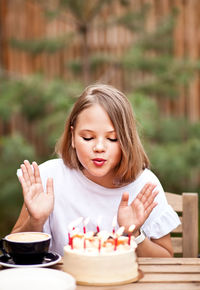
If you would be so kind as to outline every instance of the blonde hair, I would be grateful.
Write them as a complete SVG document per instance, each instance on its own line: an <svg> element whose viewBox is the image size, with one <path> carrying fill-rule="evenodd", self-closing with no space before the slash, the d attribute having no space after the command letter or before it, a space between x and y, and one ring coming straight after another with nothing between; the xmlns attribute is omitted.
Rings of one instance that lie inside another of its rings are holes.
<svg viewBox="0 0 200 290"><path fill-rule="evenodd" d="M68 167L82 170L83 168L77 157L76 151L72 146L72 138L71 125L75 128L77 119L80 113L87 108L95 104L99 104L108 114L117 134L117 138L121 148L122 154L120 163L116 169L116 177L114 183L119 185L123 185L135 180L138 174L145 168L149 167L149 160L142 145L136 128L136 123L131 105L125 95L115 88L109 85L97 84L99 85L92 85L86 88L76 102L67 120L63 134L56 145L56 151L62 158L64 162Z"/></svg>

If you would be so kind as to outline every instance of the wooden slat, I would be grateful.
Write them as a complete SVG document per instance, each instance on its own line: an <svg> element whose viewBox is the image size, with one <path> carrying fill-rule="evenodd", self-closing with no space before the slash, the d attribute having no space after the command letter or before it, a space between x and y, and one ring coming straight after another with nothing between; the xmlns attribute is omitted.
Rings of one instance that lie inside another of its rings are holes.
<svg viewBox="0 0 200 290"><path fill-rule="evenodd" d="M145 273L144 277L141 280L141 282L156 282L154 283L161 282L167 282L165 283L173 282L177 283L178 282L189 282L196 281L200 282L200 274L198 273L188 273L190 274L184 273L177 273L179 274L173 273L175 274L171 273L167 274L168 273Z"/></svg>
<svg viewBox="0 0 200 290"><path fill-rule="evenodd" d="M182 195L178 195L173 193L168 193L167 191L166 196L168 202L173 208L176 212L182 212L182 225L173 231L175 233L182 233L182 237L172 237L172 241L174 253L183 253L183 257L198 257L198 193L183 193Z"/></svg>
<svg viewBox="0 0 200 290"><path fill-rule="evenodd" d="M140 282L142 283L134 283L126 285L116 286L99 287L91 286L77 286L77 290L112 290L116 289L123 290L166 290L197 290L197 284L196 286L193 282L183 283L144 283Z"/></svg>
<svg viewBox="0 0 200 290"><path fill-rule="evenodd" d="M134 283L125 285L115 286L100 287L90 286L77 286L77 290L117 290L162 290L197 290L198 288L197 289L198 286L192 282L184 283L169 283L171 282L165 283L144 283L140 282L138 283Z"/></svg>
<svg viewBox="0 0 200 290"><path fill-rule="evenodd" d="M166 192L166 197L169 204L172 205L173 209L178 212L182 212L183 210L182 199L182 195L174 194L175 193L170 193Z"/></svg>
<svg viewBox="0 0 200 290"><path fill-rule="evenodd" d="M183 209L184 207L183 214L183 256L186 257L197 257L198 255L198 194L196 193L183 193Z"/></svg>
<svg viewBox="0 0 200 290"><path fill-rule="evenodd" d="M181 224L171 232L175 233L182 233L182 217L179 217L181 222Z"/></svg>
<svg viewBox="0 0 200 290"><path fill-rule="evenodd" d="M160 258L142 257L138 257L138 261L139 265L145 265L143 264L154 265L159 265L157 264L164 265L171 265L169 264L178 265L199 265L200 268L200 259L198 258L178 258L180 257L174 258Z"/></svg>
<svg viewBox="0 0 200 290"><path fill-rule="evenodd" d="M183 251L182 241L182 237L172 237L171 240L172 240L172 244L174 252L175 253L182 253Z"/></svg>
<svg viewBox="0 0 200 290"><path fill-rule="evenodd" d="M179 264L175 265L174 264L166 265L164 266L166 267L161 267L156 264L152 265L140 265L139 269L140 268L143 272L155 273L158 272L158 266L159 268L159 273L183 273L184 270L184 273L200 273L200 265L181 265L181 268Z"/></svg>

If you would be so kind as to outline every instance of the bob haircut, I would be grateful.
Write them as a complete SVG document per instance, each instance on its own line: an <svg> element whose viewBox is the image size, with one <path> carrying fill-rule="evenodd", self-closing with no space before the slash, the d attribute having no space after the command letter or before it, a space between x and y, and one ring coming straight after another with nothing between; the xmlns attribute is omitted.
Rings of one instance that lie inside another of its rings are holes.
<svg viewBox="0 0 200 290"><path fill-rule="evenodd" d="M121 160L116 169L116 177L113 183L118 186L122 186L136 179L143 169L149 167L149 160L141 143L136 127L136 123L132 109L132 107L125 95L115 88L109 85L99 84L87 86L76 102L66 122L64 131L60 139L56 145L56 151L63 160L65 164L70 168L83 170L83 168L77 157L76 151L72 146L72 134L71 125L75 130L78 116L84 110L95 104L99 104L108 114L116 132L117 138L121 148L122 154Z"/></svg>

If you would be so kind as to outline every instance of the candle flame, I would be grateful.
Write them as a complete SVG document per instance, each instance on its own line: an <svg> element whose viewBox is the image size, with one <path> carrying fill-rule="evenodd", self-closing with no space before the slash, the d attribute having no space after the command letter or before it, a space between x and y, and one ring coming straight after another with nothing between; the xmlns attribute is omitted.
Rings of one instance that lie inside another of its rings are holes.
<svg viewBox="0 0 200 290"><path fill-rule="evenodd" d="M83 218L84 217L79 217L81 218L78 218L70 223L68 226L69 230L74 230L72 229L76 227L82 222Z"/></svg>
<svg viewBox="0 0 200 290"><path fill-rule="evenodd" d="M112 227L115 227L117 224L117 217L116 214L113 218L112 225Z"/></svg>
<svg viewBox="0 0 200 290"><path fill-rule="evenodd" d="M88 217L83 220L83 224L86 226L89 222L90 221L90 217Z"/></svg>
<svg viewBox="0 0 200 290"><path fill-rule="evenodd" d="M128 231L131 232L133 232L135 228L135 225L133 224L129 227Z"/></svg>
<svg viewBox="0 0 200 290"><path fill-rule="evenodd" d="M119 228L116 232L116 234L118 237L122 235L124 231L125 227L123 226Z"/></svg>

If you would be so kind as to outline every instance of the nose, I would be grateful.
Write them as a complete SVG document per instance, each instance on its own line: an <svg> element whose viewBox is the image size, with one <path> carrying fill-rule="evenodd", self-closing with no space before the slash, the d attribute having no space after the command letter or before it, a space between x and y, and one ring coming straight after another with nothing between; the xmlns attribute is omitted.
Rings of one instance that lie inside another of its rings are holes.
<svg viewBox="0 0 200 290"><path fill-rule="evenodd" d="M94 152L104 152L105 150L105 145L103 141L104 140L98 140L95 144L93 148Z"/></svg>

